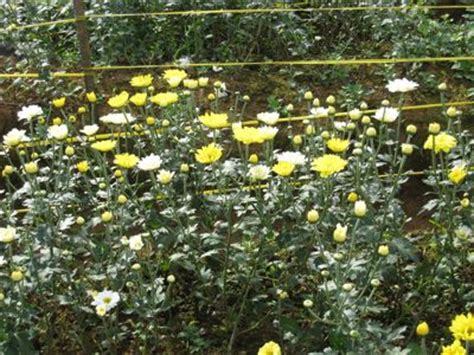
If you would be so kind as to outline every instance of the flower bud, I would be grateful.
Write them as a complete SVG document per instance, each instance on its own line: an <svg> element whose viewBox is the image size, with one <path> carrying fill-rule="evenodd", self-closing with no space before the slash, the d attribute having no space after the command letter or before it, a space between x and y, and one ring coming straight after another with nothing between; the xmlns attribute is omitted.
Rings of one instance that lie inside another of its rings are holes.
<svg viewBox="0 0 474 355"><path fill-rule="evenodd" d="M76 224L81 225L83 225L85 223L85 219L81 216L78 216L76 219Z"/></svg>
<svg viewBox="0 0 474 355"><path fill-rule="evenodd" d="M13 166L9 165L7 165L3 168L2 175L3 176L7 176L12 174L14 170Z"/></svg>
<svg viewBox="0 0 474 355"><path fill-rule="evenodd" d="M61 125L62 121L62 119L58 117L55 117L52 121L53 125Z"/></svg>
<svg viewBox="0 0 474 355"><path fill-rule="evenodd" d="M328 277L330 274L328 270L323 270L322 272L321 270L321 275L324 277Z"/></svg>
<svg viewBox="0 0 474 355"><path fill-rule="evenodd" d="M184 163L180 165L180 172L184 173L188 173L190 169L189 165L185 163Z"/></svg>
<svg viewBox="0 0 474 355"><path fill-rule="evenodd" d="M365 201L360 200L360 201L355 202L354 207L354 215L360 218L365 216L367 212L367 207Z"/></svg>
<svg viewBox="0 0 474 355"><path fill-rule="evenodd" d="M334 105L336 102L336 98L332 95L331 95L327 97L326 102L329 105Z"/></svg>
<svg viewBox="0 0 474 355"><path fill-rule="evenodd" d="M413 152L413 146L411 144L403 143L401 146L401 150L403 154L408 156L412 154Z"/></svg>
<svg viewBox="0 0 474 355"><path fill-rule="evenodd" d="M277 289L276 293L280 300L284 300L288 298L289 296L287 292L283 290L279 289Z"/></svg>
<svg viewBox="0 0 474 355"><path fill-rule="evenodd" d="M301 145L303 141L301 136L299 135L297 135L293 137L293 143L296 145Z"/></svg>
<svg viewBox="0 0 474 355"><path fill-rule="evenodd" d="M118 204L125 204L128 200L126 196L122 194L118 196L117 200Z"/></svg>
<svg viewBox="0 0 474 355"><path fill-rule="evenodd" d="M165 118L162 122L162 126L164 127L168 127L170 125L170 121L166 119Z"/></svg>
<svg viewBox="0 0 474 355"><path fill-rule="evenodd" d="M109 222L113 219L113 214L111 212L107 211L101 214L101 219L104 223L108 223Z"/></svg>
<svg viewBox="0 0 474 355"><path fill-rule="evenodd" d="M311 209L313 210L308 211L307 216L307 221L310 223L316 223L319 219L320 218L319 214L317 210Z"/></svg>
<svg viewBox="0 0 474 355"><path fill-rule="evenodd" d="M321 133L321 137L326 140L330 138L330 133L328 131L324 131L322 132Z"/></svg>
<svg viewBox="0 0 474 355"><path fill-rule="evenodd" d="M344 257L342 253L334 253L334 255L333 255L335 260L339 261L343 259L343 257Z"/></svg>
<svg viewBox="0 0 474 355"><path fill-rule="evenodd" d="M199 87L205 87L207 86L209 82L209 78L207 77L199 77L198 79L198 83Z"/></svg>
<svg viewBox="0 0 474 355"><path fill-rule="evenodd" d="M95 93L96 92L88 92L90 93L86 93L86 97L88 102L93 103L95 103L97 101L97 97Z"/></svg>
<svg viewBox="0 0 474 355"><path fill-rule="evenodd" d="M309 136L314 134L315 132L315 127L312 125L308 125L305 130L306 135L310 135Z"/></svg>
<svg viewBox="0 0 474 355"><path fill-rule="evenodd" d="M294 110L294 106L293 104L289 104L286 106L286 110L289 112L292 112Z"/></svg>
<svg viewBox="0 0 474 355"><path fill-rule="evenodd" d="M220 81L215 81L214 83L214 87L218 89L222 87L222 82Z"/></svg>
<svg viewBox="0 0 474 355"><path fill-rule="evenodd" d="M470 200L467 198L463 198L460 203L463 208L465 208L469 207L470 203Z"/></svg>
<svg viewBox="0 0 474 355"><path fill-rule="evenodd" d="M25 172L29 174L36 174L39 170L37 163L33 162L32 162L24 164L24 168Z"/></svg>
<svg viewBox="0 0 474 355"><path fill-rule="evenodd" d="M65 150L65 154L68 156L70 156L74 155L75 151L73 147L71 146L67 146Z"/></svg>
<svg viewBox="0 0 474 355"><path fill-rule="evenodd" d="M352 152L354 156L359 156L363 154L363 150L359 148L355 148Z"/></svg>
<svg viewBox="0 0 474 355"><path fill-rule="evenodd" d="M457 109L454 107L452 106L447 109L446 113L448 117L453 118L457 116Z"/></svg>
<svg viewBox="0 0 474 355"><path fill-rule="evenodd" d="M385 256L389 255L389 247L386 245L381 245L379 246L377 251L380 256Z"/></svg>
<svg viewBox="0 0 474 355"><path fill-rule="evenodd" d="M315 98L312 103L312 106L317 107L321 106L320 105L320 100L317 98Z"/></svg>
<svg viewBox="0 0 474 355"><path fill-rule="evenodd" d="M308 299L305 299L303 302L303 306L306 308L312 308L314 304L312 300Z"/></svg>
<svg viewBox="0 0 474 355"><path fill-rule="evenodd" d="M12 281L16 282L20 282L24 277L23 272L20 270L16 270L12 272L11 271L10 277Z"/></svg>
<svg viewBox="0 0 474 355"><path fill-rule="evenodd" d="M429 126L428 130L430 134L437 134L439 133L441 128L439 124L437 123L430 123Z"/></svg>
<svg viewBox="0 0 474 355"><path fill-rule="evenodd" d="M349 337L356 338L360 337L360 333L356 330L351 330L349 334L351 336Z"/></svg>
<svg viewBox="0 0 474 355"><path fill-rule="evenodd" d="M304 99L308 101L313 100L314 96L313 98L313 95L311 91L306 91L304 94Z"/></svg>
<svg viewBox="0 0 474 355"><path fill-rule="evenodd" d="M375 128L374 127L370 127L366 130L366 134L367 136L372 138L376 136L377 134L377 132Z"/></svg>
<svg viewBox="0 0 474 355"><path fill-rule="evenodd" d="M156 119L154 117L150 116L149 115L146 119L146 124L151 126L155 124L156 123Z"/></svg>
<svg viewBox="0 0 474 355"><path fill-rule="evenodd" d="M131 267L132 270L137 271L141 269L141 265L138 263L134 263Z"/></svg>
<svg viewBox="0 0 474 355"><path fill-rule="evenodd" d="M243 102L250 102L251 99L250 96L246 95L244 95L242 99L245 101ZM211 101L213 100L208 99Z"/></svg>
<svg viewBox="0 0 474 355"><path fill-rule="evenodd" d="M361 122L363 123L361 124L367 125L371 123L371 120L369 116L365 115L364 117L363 115Z"/></svg>
<svg viewBox="0 0 474 355"><path fill-rule="evenodd" d="M416 334L421 337L423 337L429 334L429 326L426 322L422 322L418 324L416 328Z"/></svg>
<svg viewBox="0 0 474 355"><path fill-rule="evenodd" d="M348 202L355 203L358 199L358 194L355 192L350 192L348 195L347 200Z"/></svg>
<svg viewBox="0 0 474 355"><path fill-rule="evenodd" d="M259 159L257 154L251 154L249 158L248 157L248 162L252 164L254 164L258 163Z"/></svg>
<svg viewBox="0 0 474 355"><path fill-rule="evenodd" d="M366 110L368 109L368 105L367 103L363 101L363 102L360 103L359 108L362 110Z"/></svg>
<svg viewBox="0 0 474 355"><path fill-rule="evenodd" d="M84 106L80 106L82 107L79 107L77 111L79 115L80 114L84 114L86 112L86 108Z"/></svg>
<svg viewBox="0 0 474 355"><path fill-rule="evenodd" d="M447 90L447 84L443 82L444 83L439 84L438 86L438 90L443 91Z"/></svg>
<svg viewBox="0 0 474 355"><path fill-rule="evenodd" d="M386 99L384 99L381 103L382 106L388 106L390 105L390 101Z"/></svg>
<svg viewBox="0 0 474 355"><path fill-rule="evenodd" d="M409 124L406 128L406 133L411 135L415 135L417 132L417 127L415 125L411 124Z"/></svg>
<svg viewBox="0 0 474 355"><path fill-rule="evenodd" d="M338 223L333 233L333 238L337 243L341 243L345 241L347 237L347 226L340 226L342 225Z"/></svg>
<svg viewBox="0 0 474 355"><path fill-rule="evenodd" d="M371 281L370 280L371 286L375 287L379 287L381 283L379 279L373 279Z"/></svg>
<svg viewBox="0 0 474 355"><path fill-rule="evenodd" d="M167 278L167 282L171 284L174 283L175 283L176 279L174 275L170 274L172 275L168 275Z"/></svg>
<svg viewBox="0 0 474 355"><path fill-rule="evenodd" d="M346 292L351 292L354 287L353 283L346 283L342 285L342 289Z"/></svg>
<svg viewBox="0 0 474 355"><path fill-rule="evenodd" d="M328 114L330 115L334 115L336 112L336 110L334 106L329 106L328 109Z"/></svg>

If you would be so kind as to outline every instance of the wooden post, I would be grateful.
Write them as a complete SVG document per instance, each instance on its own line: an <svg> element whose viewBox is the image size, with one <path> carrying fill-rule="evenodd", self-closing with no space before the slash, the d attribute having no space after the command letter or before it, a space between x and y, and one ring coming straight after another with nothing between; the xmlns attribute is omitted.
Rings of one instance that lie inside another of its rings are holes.
<svg viewBox="0 0 474 355"><path fill-rule="evenodd" d="M87 20L85 17L85 8L83 0L73 0L73 4L74 12L76 20L76 29L78 37L79 42L80 60L80 66L82 70L85 74L84 79L87 92L95 91L95 88L93 74L88 68L92 67L91 53L89 33L87 27Z"/></svg>

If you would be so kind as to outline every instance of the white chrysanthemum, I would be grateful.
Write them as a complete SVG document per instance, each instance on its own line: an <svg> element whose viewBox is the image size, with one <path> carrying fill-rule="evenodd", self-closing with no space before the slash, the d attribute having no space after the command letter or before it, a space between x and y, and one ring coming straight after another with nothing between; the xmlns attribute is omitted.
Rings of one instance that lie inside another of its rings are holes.
<svg viewBox="0 0 474 355"><path fill-rule="evenodd" d="M99 129L99 126L96 124L92 124L94 125L85 125L81 131L83 133L87 136L91 136L97 133Z"/></svg>
<svg viewBox="0 0 474 355"><path fill-rule="evenodd" d="M389 81L389 82L386 86L386 87L390 92L394 93L398 92L402 93L412 91L416 89L419 85L419 84L413 81L411 81L405 78L401 79L397 79Z"/></svg>
<svg viewBox="0 0 474 355"><path fill-rule="evenodd" d="M324 118L328 117L329 111L329 109L327 108L322 107L318 107L316 108L312 108L310 112L311 114L312 115L316 117L314 118Z"/></svg>
<svg viewBox="0 0 474 355"><path fill-rule="evenodd" d="M58 140L62 140L66 138L68 134L68 129L67 125L63 124L59 125L54 125L49 127L48 130L48 134L50 138L53 138Z"/></svg>
<svg viewBox="0 0 474 355"><path fill-rule="evenodd" d="M43 115L43 111L41 107L37 105L32 105L28 106L24 106L17 114L19 120L25 120L29 122L35 117L37 117Z"/></svg>
<svg viewBox="0 0 474 355"><path fill-rule="evenodd" d="M6 243L10 243L14 241L17 237L16 236L16 229L13 227L9 226L5 228L0 228L0 242Z"/></svg>
<svg viewBox="0 0 474 355"><path fill-rule="evenodd" d="M257 119L271 126L276 124L277 123L280 116L278 112L264 112L257 114Z"/></svg>
<svg viewBox="0 0 474 355"><path fill-rule="evenodd" d="M399 112L396 108L390 107L383 107L378 109L375 113L373 117L381 122L386 123L391 123L395 121L398 117L399 116Z"/></svg>
<svg viewBox="0 0 474 355"><path fill-rule="evenodd" d="M107 290L103 290L103 291L99 293L94 297L94 301L91 304L96 307L103 306L105 306L106 310L107 311L108 311L112 309L117 305L120 300L120 296L119 293L113 291Z"/></svg>
<svg viewBox="0 0 474 355"><path fill-rule="evenodd" d="M155 170L160 168L162 161L162 159L158 156L154 154L145 157L141 159L138 163L138 167L140 170L149 171Z"/></svg>
<svg viewBox="0 0 474 355"><path fill-rule="evenodd" d="M278 128L274 127L267 126L263 126L258 128L264 140L269 140L273 139L278 132Z"/></svg>
<svg viewBox="0 0 474 355"><path fill-rule="evenodd" d="M26 142L30 140L27 136L25 130L19 130L15 128L14 128L5 135L3 137L3 143L9 147L14 147L20 144L21 143Z"/></svg>
<svg viewBox="0 0 474 355"><path fill-rule="evenodd" d="M224 162L222 165L222 173L227 176L230 176L235 175L236 169L236 163L233 161L228 159L224 161Z"/></svg>
<svg viewBox="0 0 474 355"><path fill-rule="evenodd" d="M335 121L334 124L335 129L338 131L344 132L346 130L348 123L344 121Z"/></svg>
<svg viewBox="0 0 474 355"><path fill-rule="evenodd" d="M473 234L472 229L467 226L463 225L455 230L455 236L462 240L465 240L469 239L472 235Z"/></svg>
<svg viewBox="0 0 474 355"><path fill-rule="evenodd" d="M4 256L0 256L0 267L8 263L7 262L7 261Z"/></svg>
<svg viewBox="0 0 474 355"><path fill-rule="evenodd" d="M276 155L276 158L278 162L287 162L296 165L304 165L305 163L305 157L301 152L297 152L285 151L287 152L283 152Z"/></svg>
<svg viewBox="0 0 474 355"><path fill-rule="evenodd" d="M119 125L122 125L136 121L136 117L133 116L129 114L121 113L111 113L106 115L99 118L100 121L104 123Z"/></svg>
<svg viewBox="0 0 474 355"><path fill-rule="evenodd" d="M257 165L250 168L248 173L249 177L253 180L266 180L270 176L271 170L270 168L264 165Z"/></svg>
<svg viewBox="0 0 474 355"><path fill-rule="evenodd" d="M144 244L142 240L141 235L137 235L130 237L128 241L129 241L129 245L130 249L137 251L141 250L143 248Z"/></svg>

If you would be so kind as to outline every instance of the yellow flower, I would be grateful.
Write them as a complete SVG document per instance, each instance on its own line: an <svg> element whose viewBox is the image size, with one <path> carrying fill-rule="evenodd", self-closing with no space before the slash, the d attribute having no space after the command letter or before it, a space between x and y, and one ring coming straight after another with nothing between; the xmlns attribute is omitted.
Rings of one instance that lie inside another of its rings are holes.
<svg viewBox="0 0 474 355"><path fill-rule="evenodd" d="M88 161L84 160L76 164L76 166L79 172L81 173L85 173L89 170L89 166Z"/></svg>
<svg viewBox="0 0 474 355"><path fill-rule="evenodd" d="M124 154L119 154L115 155L114 164L121 167L126 169L130 169L134 167L138 163L139 159L136 155L127 153L122 153Z"/></svg>
<svg viewBox="0 0 474 355"><path fill-rule="evenodd" d="M94 103L98 100L97 99L95 92L88 92L90 93L86 93L86 97L88 101L88 102L93 103Z"/></svg>
<svg viewBox="0 0 474 355"><path fill-rule="evenodd" d="M441 355L467 355L467 353L466 349L462 346L460 341L459 340L455 340L451 345L447 346L443 346L442 349Z"/></svg>
<svg viewBox="0 0 474 355"><path fill-rule="evenodd" d="M24 169L26 173L31 174L35 174L37 173L39 169L37 163L35 162L29 162L24 165Z"/></svg>
<svg viewBox="0 0 474 355"><path fill-rule="evenodd" d="M451 182L457 185L461 183L464 180L468 173L468 171L465 164L459 164L450 170L448 177Z"/></svg>
<svg viewBox="0 0 474 355"><path fill-rule="evenodd" d="M130 99L131 102L136 106L141 107L139 106L143 106L146 104L147 94L145 93L135 93Z"/></svg>
<svg viewBox="0 0 474 355"><path fill-rule="evenodd" d="M261 132L258 128L252 127L242 127L241 124L233 124L232 129L234 134L234 138L238 141L246 145L257 143L263 143L265 139Z"/></svg>
<svg viewBox="0 0 474 355"><path fill-rule="evenodd" d="M449 328L455 338L460 340L469 341L474 340L474 317L472 313L468 313L467 315L462 314L455 317L452 321L450 328Z"/></svg>
<svg viewBox="0 0 474 355"><path fill-rule="evenodd" d="M266 343L261 347L260 348L258 352L258 355L281 355L281 350L280 345L272 341Z"/></svg>
<svg viewBox="0 0 474 355"><path fill-rule="evenodd" d="M324 156L317 158L313 160L311 169L320 173L322 178L326 178L344 169L348 163L347 161L343 159L336 155L330 154L325 154Z"/></svg>
<svg viewBox="0 0 474 355"><path fill-rule="evenodd" d="M341 153L347 150L348 146L349 146L350 142L349 140L345 140L338 138L332 138L327 141L327 146L332 152L337 153Z"/></svg>
<svg viewBox="0 0 474 355"><path fill-rule="evenodd" d="M198 86L199 85L198 80L190 79L186 79L182 81L185 88L190 89L196 89Z"/></svg>
<svg viewBox="0 0 474 355"><path fill-rule="evenodd" d="M185 78L187 77L187 73L183 70L177 69L167 69L169 70L165 70L163 74L163 78L168 81L171 79L175 79L173 78L179 79L179 83L180 82Z"/></svg>
<svg viewBox="0 0 474 355"><path fill-rule="evenodd" d="M197 161L203 164L211 164L220 159L223 153L223 149L214 143L209 144L209 145L197 150L195 157Z"/></svg>
<svg viewBox="0 0 474 355"><path fill-rule="evenodd" d="M169 92L165 92L167 93L158 93L158 94L151 97L150 100L151 102L156 104L160 106L161 107L165 107L178 101L178 95L175 93Z"/></svg>
<svg viewBox="0 0 474 355"><path fill-rule="evenodd" d="M108 99L108 105L112 107L113 108L121 108L127 104L128 102L129 96L128 92L124 91L123 91L118 95L116 95Z"/></svg>
<svg viewBox="0 0 474 355"><path fill-rule="evenodd" d="M130 79L130 84L131 86L140 88L147 87L151 85L153 81L153 78L151 74L147 74L145 75L140 75L132 77L131 81Z"/></svg>
<svg viewBox="0 0 474 355"><path fill-rule="evenodd" d="M96 142L91 145L91 149L92 148L101 152L106 152L110 151L114 149L116 145L116 141L108 140L104 140L102 141Z"/></svg>
<svg viewBox="0 0 474 355"><path fill-rule="evenodd" d="M61 98L54 99L52 102L54 107L59 108L61 108L65 106L66 99L65 97L61 97Z"/></svg>
<svg viewBox="0 0 474 355"><path fill-rule="evenodd" d="M294 171L295 165L289 162L283 161L281 161L277 163L277 164L273 166L272 170L277 174L280 176L286 177L290 175Z"/></svg>
<svg viewBox="0 0 474 355"><path fill-rule="evenodd" d="M215 113L211 112L199 116L199 119L202 124L209 128L214 129L222 128L228 126L228 114L226 113Z"/></svg>
<svg viewBox="0 0 474 355"><path fill-rule="evenodd" d="M457 139L447 133L443 132L437 135L429 135L427 139L424 144L424 149L434 150L436 154L442 151L448 153L452 148L456 147L457 143Z"/></svg>
<svg viewBox="0 0 474 355"><path fill-rule="evenodd" d="M428 322L422 322L418 324L416 328L416 334L421 337L428 335L429 331L429 325L426 323Z"/></svg>

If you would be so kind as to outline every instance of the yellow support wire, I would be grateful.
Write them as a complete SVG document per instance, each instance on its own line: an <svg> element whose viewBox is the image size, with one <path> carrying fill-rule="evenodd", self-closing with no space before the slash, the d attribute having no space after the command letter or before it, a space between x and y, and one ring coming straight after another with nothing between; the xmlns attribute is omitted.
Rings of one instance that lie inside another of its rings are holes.
<svg viewBox="0 0 474 355"><path fill-rule="evenodd" d="M400 109L404 111L421 110L426 109L439 108L445 106L467 106L474 105L474 101L456 101L458 102L436 103L417 105L412 105L404 106ZM142 136L147 134L147 132L117 132L113 133L104 133L91 136L94 140L103 140L112 138L133 137ZM282 118L278 118L278 123L293 122L297 122L307 120L320 120L313 115L304 115L302 116L297 116ZM54 144L56 141L49 139L40 140L24 143L18 146L20 148L33 148L38 146L42 146ZM65 140L65 142L73 144L88 141L83 138L75 136L77 137L71 137ZM249 126L256 125L260 122L255 119L248 119L243 121L243 125ZM334 117L340 118L347 117L349 113L345 112L337 112ZM375 109L361 111L365 114L371 114L375 112ZM158 128L155 133L159 133L164 129ZM232 124L229 124L222 128L230 128ZM2 146L3 150L5 150L6 146ZM191 129L189 126L185 129Z"/></svg>
<svg viewBox="0 0 474 355"><path fill-rule="evenodd" d="M465 61L470 61L474 62L474 56L460 56L456 57L430 57L408 58L385 58L363 59L346 59L324 60L304 60L282 61L262 61L240 62L222 62L178 63L158 64L144 65L116 66L96 66L85 69L91 72L105 71L126 70L160 69L173 68L177 67L182 68L207 67L233 67L256 66L299 66L306 65L310 66L319 65L362 65L412 63L454 62ZM36 79L42 76L38 73L0 73L0 79L28 78L32 78ZM57 78L62 78L69 77L78 78L82 77L86 74L81 72L76 73L60 72L53 72L50 77Z"/></svg>
<svg viewBox="0 0 474 355"><path fill-rule="evenodd" d="M235 9L198 10L174 11L167 11L144 13L103 14L93 14L78 18L70 18L58 20L42 22L24 25L9 24L6 29L0 30L0 33L3 33L20 30L73 23L77 21L86 19L90 20L102 18L120 18L143 17L178 16L201 16L212 15L235 14L247 15L252 14L310 12L331 12L336 11L340 12L355 11L392 11L415 10L443 10L466 9L473 9L474 5L453 5L423 6L410 5L406 6L372 6L350 7L332 7L310 8L299 8L301 7L285 8L278 7L272 8ZM293 4L293 6L298 6L305 5L306 2Z"/></svg>

